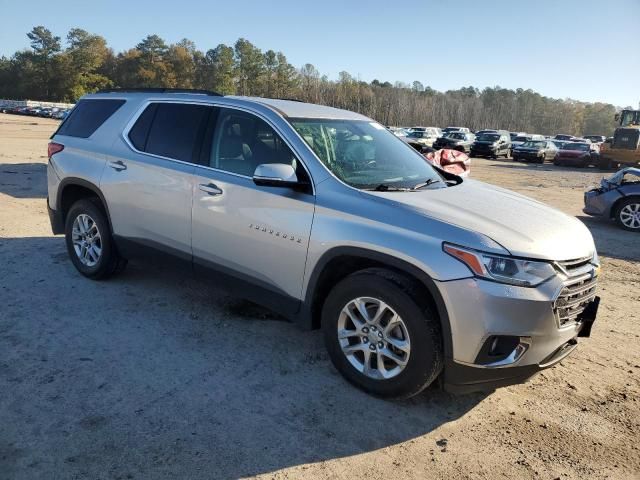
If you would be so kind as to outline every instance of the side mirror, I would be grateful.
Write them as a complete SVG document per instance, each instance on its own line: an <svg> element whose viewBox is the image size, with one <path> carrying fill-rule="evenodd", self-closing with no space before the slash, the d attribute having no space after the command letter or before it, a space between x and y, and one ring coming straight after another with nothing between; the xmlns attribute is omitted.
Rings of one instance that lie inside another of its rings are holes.
<svg viewBox="0 0 640 480"><path fill-rule="evenodd" d="M617 112L614 116L614 120L617 122L618 122L620 118L620 114L618 113Z"/></svg>
<svg viewBox="0 0 640 480"><path fill-rule="evenodd" d="M262 164L257 166L254 173L253 178L254 183L259 186L282 187L293 187L299 185L299 182L294 169L291 165L273 163L275 164Z"/></svg>

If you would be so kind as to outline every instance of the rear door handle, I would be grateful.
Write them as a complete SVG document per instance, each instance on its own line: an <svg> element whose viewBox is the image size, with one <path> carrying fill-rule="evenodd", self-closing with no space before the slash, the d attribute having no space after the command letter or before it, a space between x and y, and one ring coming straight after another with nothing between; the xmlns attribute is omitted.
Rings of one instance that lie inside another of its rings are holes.
<svg viewBox="0 0 640 480"><path fill-rule="evenodd" d="M124 162L120 161L110 161L108 166L117 171L122 171L127 169L126 163L125 165Z"/></svg>
<svg viewBox="0 0 640 480"><path fill-rule="evenodd" d="M216 195L220 195L224 192L223 191L213 183L208 183L210 184L200 184L199 187L200 190L207 193L212 196Z"/></svg>

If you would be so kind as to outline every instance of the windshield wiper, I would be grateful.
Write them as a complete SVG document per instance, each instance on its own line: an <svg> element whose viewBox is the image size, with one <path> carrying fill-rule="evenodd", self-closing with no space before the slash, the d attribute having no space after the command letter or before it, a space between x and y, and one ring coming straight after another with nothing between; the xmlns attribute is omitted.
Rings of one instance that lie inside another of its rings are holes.
<svg viewBox="0 0 640 480"><path fill-rule="evenodd" d="M418 190L426 187L431 185L435 183L439 183L441 181L438 179L431 178L422 183L420 183L411 188L411 190Z"/></svg>
<svg viewBox="0 0 640 480"><path fill-rule="evenodd" d="M406 188L396 187L392 185L382 183L373 188L367 189L370 190L383 192L390 191L410 191L413 189Z"/></svg>

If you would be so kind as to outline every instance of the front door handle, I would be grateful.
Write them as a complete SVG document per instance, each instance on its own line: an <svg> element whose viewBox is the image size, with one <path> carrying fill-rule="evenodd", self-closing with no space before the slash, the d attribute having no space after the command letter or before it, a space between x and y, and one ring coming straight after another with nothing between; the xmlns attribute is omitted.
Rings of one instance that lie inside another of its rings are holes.
<svg viewBox="0 0 640 480"><path fill-rule="evenodd" d="M117 171L122 171L127 169L127 166L122 161L118 160L119 161L110 161L108 166Z"/></svg>
<svg viewBox="0 0 640 480"><path fill-rule="evenodd" d="M205 192L212 196L216 195L220 195L224 192L223 191L213 183L208 183L210 184L200 184L199 187L200 190Z"/></svg>

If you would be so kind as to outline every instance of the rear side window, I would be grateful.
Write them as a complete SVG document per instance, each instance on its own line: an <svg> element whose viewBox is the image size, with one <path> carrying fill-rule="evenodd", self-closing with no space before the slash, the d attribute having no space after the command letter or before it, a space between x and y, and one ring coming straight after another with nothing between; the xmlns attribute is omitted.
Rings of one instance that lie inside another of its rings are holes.
<svg viewBox="0 0 640 480"><path fill-rule="evenodd" d="M150 104L140 116L133 127L130 130L128 135L131 142L138 151L145 151L148 136L151 125L155 115L156 109L158 104Z"/></svg>
<svg viewBox="0 0 640 480"><path fill-rule="evenodd" d="M70 114L55 134L74 137L87 138L93 134L103 123L125 103L125 100L107 99L89 99L82 100L75 106Z"/></svg>
<svg viewBox="0 0 640 480"><path fill-rule="evenodd" d="M159 103L151 105L145 110L129 133L130 140L137 149L148 153L192 163L194 155L194 151L199 142L205 126L205 120L210 110L208 106L176 103Z"/></svg>

